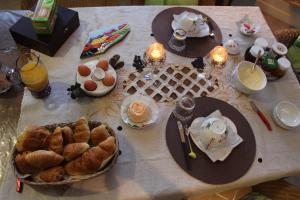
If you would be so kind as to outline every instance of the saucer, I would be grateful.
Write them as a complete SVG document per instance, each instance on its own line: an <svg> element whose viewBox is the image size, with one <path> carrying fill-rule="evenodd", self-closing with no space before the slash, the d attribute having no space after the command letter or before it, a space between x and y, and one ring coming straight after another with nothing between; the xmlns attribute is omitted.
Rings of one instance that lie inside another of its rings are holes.
<svg viewBox="0 0 300 200"><path fill-rule="evenodd" d="M300 125L300 111L296 105L290 102L286 101L280 101L275 107L273 111L273 117L275 122L281 127L285 129L291 129L295 128Z"/></svg>
<svg viewBox="0 0 300 200"><path fill-rule="evenodd" d="M236 22L237 25L241 33L247 36L251 36L256 34L260 29L260 25L253 23L251 19L250 19L248 15L245 15L240 21Z"/></svg>
<svg viewBox="0 0 300 200"><path fill-rule="evenodd" d="M130 126L130 127L138 129L143 128L152 124L156 122L158 118L159 114L159 110L157 105L152 98L148 97L149 96L137 95L133 95L126 97L123 101L120 109L121 115L121 117L124 123ZM144 103L148 106L150 112L149 113L149 118L148 120L144 122L138 123L131 121L127 114L128 108L131 103L132 102L137 100L140 101Z"/></svg>

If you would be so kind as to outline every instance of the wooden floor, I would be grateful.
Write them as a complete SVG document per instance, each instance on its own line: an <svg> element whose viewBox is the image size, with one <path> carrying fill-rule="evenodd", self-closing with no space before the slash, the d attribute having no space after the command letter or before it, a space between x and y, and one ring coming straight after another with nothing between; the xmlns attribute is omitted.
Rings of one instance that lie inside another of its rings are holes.
<svg viewBox="0 0 300 200"><path fill-rule="evenodd" d="M274 181L263 183L253 187L253 191L256 191L261 193L267 196L273 200L300 200L300 188L291 184L283 180L276 180L278 181Z"/></svg>
<svg viewBox="0 0 300 200"><path fill-rule="evenodd" d="M267 22L273 33L276 31L288 28L294 28L294 27L286 23L281 21L274 17L266 13L263 13L264 16Z"/></svg>

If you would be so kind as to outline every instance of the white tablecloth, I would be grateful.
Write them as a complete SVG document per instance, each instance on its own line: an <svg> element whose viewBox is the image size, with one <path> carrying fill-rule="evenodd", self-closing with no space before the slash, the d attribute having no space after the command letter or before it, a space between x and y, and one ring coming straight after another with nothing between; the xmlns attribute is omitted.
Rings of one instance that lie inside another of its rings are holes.
<svg viewBox="0 0 300 200"><path fill-rule="evenodd" d="M165 127L173 106L165 104L159 104L160 112L160 119L154 126L141 130L134 130L122 123L119 113L120 105L123 97L122 88L122 81L128 72L133 69L131 65L135 54L141 54L154 39L150 36L152 20L158 13L168 7L153 6L155 7L116 7L94 8L77 8L80 19L80 26L63 45L54 57L42 56L42 61L48 69L52 88L51 96L43 100L33 98L28 90L25 90L18 127L19 131L29 124L36 124L40 125L77 120L80 116L85 115L90 119L108 122L116 131L118 135L122 152L116 165L107 174L69 186L63 186L55 188L31 187L26 185L22 194L15 193L15 178L10 166L7 172L0 194L0 199L82 199L176 199L180 199L189 195L206 194L254 184L300 173L300 141L299 128L292 131L286 131L278 127L271 121L272 126L274 130L270 133L258 117L251 109L248 103L249 99L255 100L270 120L272 109L277 102L284 99L294 102L300 107L300 88L295 76L290 69L286 76L277 81L268 83L266 89L255 95L247 96L236 92L229 84L226 77L226 73L217 72L221 83L220 87L212 96L222 99L232 104L244 115L251 125L256 138L257 148L256 158L249 171L241 178L231 183L217 186L204 183L188 175L177 165L171 156L166 145L165 134ZM115 54L120 54L125 61L125 68L118 72L119 79L116 89L106 97L100 98L82 98L74 101L67 95L66 88L73 83L78 64L95 58L80 60L79 56L86 40L88 32L107 25L116 23L130 23L131 31L125 40L115 46L103 55L98 56L98 58L108 58ZM273 42L274 38L258 7L191 7L209 15L221 27L224 42L228 39L230 34L239 39L243 52L256 38L245 37L238 32L235 22L247 14L256 22L260 23L262 28L258 36L262 36ZM191 60L167 52L167 62L189 64ZM233 64L229 62L223 71L229 71L233 68ZM123 131L117 131L119 124L123 127ZM263 159L262 163L257 162L258 157Z"/></svg>

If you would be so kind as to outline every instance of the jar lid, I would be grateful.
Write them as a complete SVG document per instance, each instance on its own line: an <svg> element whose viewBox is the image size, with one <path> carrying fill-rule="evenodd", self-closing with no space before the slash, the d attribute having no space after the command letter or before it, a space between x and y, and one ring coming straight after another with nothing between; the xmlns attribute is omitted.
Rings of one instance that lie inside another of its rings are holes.
<svg viewBox="0 0 300 200"><path fill-rule="evenodd" d="M267 40L261 37L260 37L256 39L254 43L254 44L263 48L264 49L266 49L268 47L268 43Z"/></svg>
<svg viewBox="0 0 300 200"><path fill-rule="evenodd" d="M291 66L291 62L285 57L282 57L277 60L277 61L280 69L284 71L288 70Z"/></svg>
<svg viewBox="0 0 300 200"><path fill-rule="evenodd" d="M277 54L282 56L286 54L287 54L288 51L286 46L283 44L278 42L274 42L274 44L272 46L272 50Z"/></svg>
<svg viewBox="0 0 300 200"><path fill-rule="evenodd" d="M263 64L265 68L272 70L272 69L276 69L278 65L277 61L273 57L267 56L266 55L263 59Z"/></svg>
<svg viewBox="0 0 300 200"><path fill-rule="evenodd" d="M250 52L252 56L257 57L260 50L260 55L261 57L264 53L264 49L262 47L255 45L251 47Z"/></svg>

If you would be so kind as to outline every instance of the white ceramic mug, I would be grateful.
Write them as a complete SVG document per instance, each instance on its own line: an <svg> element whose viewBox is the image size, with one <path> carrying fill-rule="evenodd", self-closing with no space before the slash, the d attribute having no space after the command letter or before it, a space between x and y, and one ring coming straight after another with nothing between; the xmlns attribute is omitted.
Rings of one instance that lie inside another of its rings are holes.
<svg viewBox="0 0 300 200"><path fill-rule="evenodd" d="M197 30L198 23L200 22L200 19L198 15L194 13L187 13L189 12L185 13L179 18L179 22L178 22L185 31L189 33L195 33Z"/></svg>
<svg viewBox="0 0 300 200"><path fill-rule="evenodd" d="M226 137L226 128L227 130L226 123L222 119L214 117L212 117L207 119L202 123L201 128L201 134L203 134L202 140L203 140L202 142L210 146L214 143L219 143L223 141Z"/></svg>

